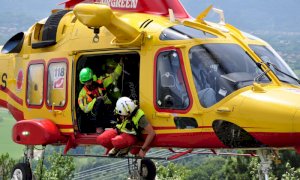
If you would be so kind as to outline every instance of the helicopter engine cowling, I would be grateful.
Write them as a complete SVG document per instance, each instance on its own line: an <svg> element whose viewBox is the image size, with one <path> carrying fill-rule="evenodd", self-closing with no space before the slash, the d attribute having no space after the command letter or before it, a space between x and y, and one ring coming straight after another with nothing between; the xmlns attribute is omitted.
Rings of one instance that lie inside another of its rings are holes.
<svg viewBox="0 0 300 180"><path fill-rule="evenodd" d="M61 134L58 128L51 120L45 119L36 119L32 120L25 120L19 121L14 125L13 130L12 137L14 142L25 145L42 145L51 144L59 142L62 138Z"/></svg>

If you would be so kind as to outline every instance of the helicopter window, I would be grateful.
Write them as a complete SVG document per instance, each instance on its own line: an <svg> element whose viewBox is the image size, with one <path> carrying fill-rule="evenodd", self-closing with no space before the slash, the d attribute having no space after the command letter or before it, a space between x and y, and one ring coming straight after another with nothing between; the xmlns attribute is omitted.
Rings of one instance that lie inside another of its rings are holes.
<svg viewBox="0 0 300 180"><path fill-rule="evenodd" d="M157 64L157 70L156 74L157 78L156 102L159 108L166 109L187 109L190 103L185 83L183 77L182 69L177 51L173 50L174 51L167 51L163 52L158 55Z"/></svg>
<svg viewBox="0 0 300 180"><path fill-rule="evenodd" d="M48 81L47 100L47 105L50 106L61 107L65 106L66 102L66 93L67 87L66 89L67 84L66 80L67 74L67 66L66 62L53 62L49 64L48 69Z"/></svg>
<svg viewBox="0 0 300 180"><path fill-rule="evenodd" d="M181 25L177 25L168 28L162 31L159 38L161 39L159 40L183 40L197 38L216 38L216 36L211 34L204 31Z"/></svg>
<svg viewBox="0 0 300 180"><path fill-rule="evenodd" d="M32 64L28 67L27 84L27 104L30 105L38 106L42 105L43 100L44 84L44 64L40 63L36 64Z"/></svg>
<svg viewBox="0 0 300 180"><path fill-rule="evenodd" d="M252 85L253 82L256 77L263 73L263 72L245 51L237 45L233 44L207 44L203 45L199 45L195 46L190 49L189 54L193 77L194 82L198 95L200 103L203 107L207 108L213 105L236 90L246 86ZM264 75L260 80L260 82L269 82L270 80Z"/></svg>
<svg viewBox="0 0 300 180"><path fill-rule="evenodd" d="M270 63L274 65L281 71L295 78L298 78L282 58L277 54L275 50L274 50L270 47L263 46L259 45L250 45L250 47L261 59L263 61L266 63ZM278 77L281 81L290 83L294 84L299 85L296 80L278 71L272 66L269 66Z"/></svg>

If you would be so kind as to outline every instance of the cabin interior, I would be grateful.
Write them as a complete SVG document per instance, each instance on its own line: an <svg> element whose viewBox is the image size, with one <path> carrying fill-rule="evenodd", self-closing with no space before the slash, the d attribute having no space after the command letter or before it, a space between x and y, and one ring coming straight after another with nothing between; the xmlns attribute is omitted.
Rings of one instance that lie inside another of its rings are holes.
<svg viewBox="0 0 300 180"><path fill-rule="evenodd" d="M83 86L79 81L79 74L81 69L87 67L91 68L94 74L98 78L106 73L105 64L107 59L113 59L118 63L122 58L123 64L123 68L121 76L119 78L117 83L121 93L121 96L126 96L134 100L139 101L139 71L140 57L138 53L132 53L106 54L98 54L82 55L78 60L76 66L76 85L75 89L76 93L76 118L78 129L80 133L95 133L96 128L95 126L95 122L92 122L86 113L83 112L79 107L77 100L79 93ZM111 104L114 106L116 104Z"/></svg>

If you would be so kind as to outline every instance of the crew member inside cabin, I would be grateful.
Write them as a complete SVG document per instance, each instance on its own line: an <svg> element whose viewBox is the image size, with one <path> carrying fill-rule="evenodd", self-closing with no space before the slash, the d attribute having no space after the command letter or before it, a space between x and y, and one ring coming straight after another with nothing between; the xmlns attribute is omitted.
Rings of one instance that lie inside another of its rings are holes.
<svg viewBox="0 0 300 180"><path fill-rule="evenodd" d="M118 88L118 84L117 82L122 72L122 67L123 63L122 58L118 64L114 59L110 58L106 59L105 63L102 67L103 75L98 78L96 76L90 68L83 68L80 73L79 77L81 82L84 86L79 94L78 100L79 106L83 112L87 113L89 119L96 128L96 133L101 134L107 127L111 127L113 122L115 121L114 112L114 105L119 97L121 96L120 88Z"/></svg>
<svg viewBox="0 0 300 180"><path fill-rule="evenodd" d="M106 127L109 127L109 121L104 117L106 113L105 111L106 109L105 104L110 104L111 102L108 97L102 81L101 79L97 79L93 72L90 68L86 67L81 70L79 76L80 82L85 85L84 86L79 93L78 102L80 108L84 113L88 113L88 117L91 121L95 123L96 131L99 134L103 132Z"/></svg>
<svg viewBox="0 0 300 180"><path fill-rule="evenodd" d="M105 147L109 150L109 156L123 156L128 154L130 147L138 142L139 137L141 137L141 131L144 131L147 135L145 140L140 148L133 148L131 151L132 154L137 154L141 157L144 157L151 143L155 136L155 133L152 126L148 121L143 111L138 107L134 101L127 97L121 97L116 104L115 111L118 121L115 129L107 130L97 137L97 142L101 145Z"/></svg>
<svg viewBox="0 0 300 180"><path fill-rule="evenodd" d="M103 84L107 91L109 97L112 102L112 104L115 104L117 100L121 97L121 91L119 87L118 86L118 80L119 78L122 73L123 65L123 58L120 58L119 64L114 58L108 58L105 63L102 67L102 69L105 73L98 79L101 79L103 82Z"/></svg>

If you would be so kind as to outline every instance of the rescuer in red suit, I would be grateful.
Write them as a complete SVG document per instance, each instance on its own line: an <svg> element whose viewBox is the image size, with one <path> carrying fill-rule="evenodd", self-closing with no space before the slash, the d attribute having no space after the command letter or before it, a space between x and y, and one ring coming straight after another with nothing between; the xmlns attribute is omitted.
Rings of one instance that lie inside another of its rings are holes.
<svg viewBox="0 0 300 180"><path fill-rule="evenodd" d="M138 137L141 136L141 131L144 131L148 134L141 148L133 148L131 151L132 154L137 154L141 157L144 157L153 139L154 139L155 133L151 125L146 118L143 111L136 105L134 101L127 97L121 97L116 104L115 113L118 117L117 116L118 121L115 129L107 130L97 137L97 142L109 150L109 156L123 156L127 154L131 146L138 142Z"/></svg>

